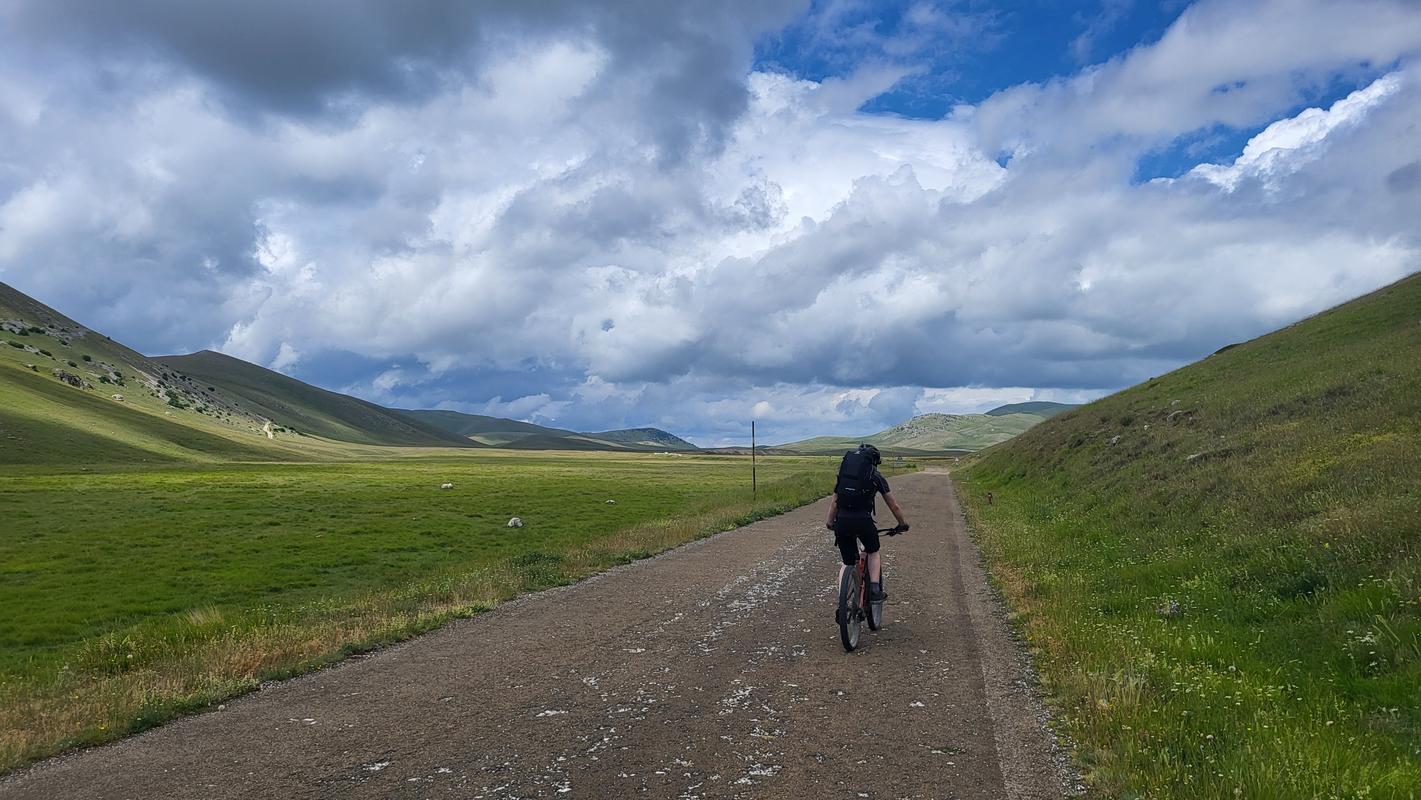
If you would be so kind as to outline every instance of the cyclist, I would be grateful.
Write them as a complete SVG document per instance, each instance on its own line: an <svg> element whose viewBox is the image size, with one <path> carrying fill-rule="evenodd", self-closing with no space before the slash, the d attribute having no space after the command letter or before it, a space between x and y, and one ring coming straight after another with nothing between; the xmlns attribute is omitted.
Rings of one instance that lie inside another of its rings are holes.
<svg viewBox="0 0 1421 800"><path fill-rule="evenodd" d="M879 602L888 597L881 587L880 543L874 515L874 495L881 494L898 523L898 531L903 532L910 528L886 480L877 468L881 461L881 455L876 447L866 443L859 446L857 453L871 463L868 475L868 491L854 492L846 490L843 467L829 508L826 527L835 531L835 540L841 554L843 563L839 576L842 583L844 570L853 568L858 562L858 547L855 541L862 541L867 558L868 579L870 583L870 601Z"/></svg>

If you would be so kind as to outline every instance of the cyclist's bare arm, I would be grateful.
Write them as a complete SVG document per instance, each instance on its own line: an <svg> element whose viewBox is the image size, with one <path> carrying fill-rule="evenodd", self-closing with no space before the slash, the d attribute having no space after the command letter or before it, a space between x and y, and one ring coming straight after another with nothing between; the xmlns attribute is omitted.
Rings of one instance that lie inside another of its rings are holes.
<svg viewBox="0 0 1421 800"><path fill-rule="evenodd" d="M832 529L836 520L837 512L837 495L832 495L831 504L828 511L828 515L826 521L826 527Z"/></svg>
<svg viewBox="0 0 1421 800"><path fill-rule="evenodd" d="M903 514L902 510L891 491L882 495L892 514L893 514L900 526L905 526L907 523Z"/></svg>

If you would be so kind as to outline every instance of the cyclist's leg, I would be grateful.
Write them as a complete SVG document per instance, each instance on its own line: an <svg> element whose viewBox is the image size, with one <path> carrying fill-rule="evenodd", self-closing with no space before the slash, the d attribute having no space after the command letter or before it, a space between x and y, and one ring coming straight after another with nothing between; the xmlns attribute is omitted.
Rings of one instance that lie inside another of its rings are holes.
<svg viewBox="0 0 1421 800"><path fill-rule="evenodd" d="M858 532L858 537L863 543L866 555L868 578L870 582L876 583L880 581L881 569L879 552L880 548L880 539L875 524L870 520L869 524Z"/></svg>
<svg viewBox="0 0 1421 800"><path fill-rule="evenodd" d="M840 520L835 529L835 542L841 554L841 567L839 571L837 585L842 583L846 571L855 567L858 560L858 546L854 530L848 525L846 520Z"/></svg>

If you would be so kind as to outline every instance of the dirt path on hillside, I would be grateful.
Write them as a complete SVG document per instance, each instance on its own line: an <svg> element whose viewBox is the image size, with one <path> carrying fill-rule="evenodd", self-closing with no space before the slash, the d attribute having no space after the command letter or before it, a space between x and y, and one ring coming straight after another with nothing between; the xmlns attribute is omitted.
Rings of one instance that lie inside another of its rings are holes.
<svg viewBox="0 0 1421 800"><path fill-rule="evenodd" d="M1046 798L1064 795L1069 781L1028 690L1023 663L989 594L946 474L917 474L892 480L914 530L887 542L887 625L851 655L842 651L832 612L837 553L823 524L822 502L571 586L535 595L366 658L269 688L229 704L226 710L189 718L115 744L47 762L0 781L2 798L612 798Z"/></svg>

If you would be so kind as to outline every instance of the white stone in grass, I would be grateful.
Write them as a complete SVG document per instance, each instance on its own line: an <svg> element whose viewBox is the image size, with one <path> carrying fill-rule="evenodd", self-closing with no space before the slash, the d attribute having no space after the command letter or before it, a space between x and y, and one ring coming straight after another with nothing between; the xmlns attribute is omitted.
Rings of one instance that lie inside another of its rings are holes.
<svg viewBox="0 0 1421 800"><path fill-rule="evenodd" d="M523 522L520 517L515 516L510 519L507 524L507 527L512 528L520 528L523 526Z"/></svg>
<svg viewBox="0 0 1421 800"><path fill-rule="evenodd" d="M613 499L609 499L605 501L605 504L610 505L616 505L617 501Z"/></svg>
<svg viewBox="0 0 1421 800"><path fill-rule="evenodd" d="M453 486L452 482L446 482L440 485L440 490L452 490Z"/></svg>

